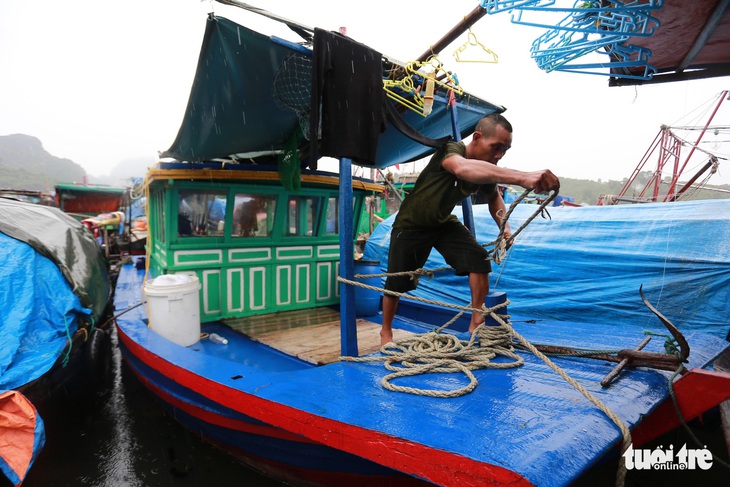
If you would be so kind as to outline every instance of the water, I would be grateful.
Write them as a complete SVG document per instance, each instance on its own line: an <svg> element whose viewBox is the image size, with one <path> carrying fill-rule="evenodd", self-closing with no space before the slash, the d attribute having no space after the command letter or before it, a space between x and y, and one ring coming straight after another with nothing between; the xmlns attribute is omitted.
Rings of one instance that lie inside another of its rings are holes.
<svg viewBox="0 0 730 487"><path fill-rule="evenodd" d="M113 332L110 372L100 387L86 394L72 393L56 399L52 406L40 411L46 425L46 444L24 482L22 487L78 487L82 486L105 487L230 486L279 487L283 484L264 477L240 464L228 455L206 443L168 416L123 362Z"/></svg>

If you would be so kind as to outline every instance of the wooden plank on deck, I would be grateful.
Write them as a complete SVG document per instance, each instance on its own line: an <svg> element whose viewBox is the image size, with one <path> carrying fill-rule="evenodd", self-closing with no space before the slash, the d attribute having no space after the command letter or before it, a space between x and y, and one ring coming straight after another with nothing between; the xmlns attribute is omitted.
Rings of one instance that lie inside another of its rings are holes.
<svg viewBox="0 0 730 487"><path fill-rule="evenodd" d="M275 349L313 364L321 365L338 361L341 354L340 321L339 313L329 308L324 307L305 310L296 310L224 321L231 328ZM380 348L380 325L364 319L356 319L359 352L360 356L377 352ZM410 332L395 329L393 334L396 340L409 336Z"/></svg>

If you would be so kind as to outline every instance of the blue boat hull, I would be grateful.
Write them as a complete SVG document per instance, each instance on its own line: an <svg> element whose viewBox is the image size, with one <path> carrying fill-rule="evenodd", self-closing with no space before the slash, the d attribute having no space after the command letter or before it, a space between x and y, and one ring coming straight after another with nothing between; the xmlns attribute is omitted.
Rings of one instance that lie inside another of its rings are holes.
<svg viewBox="0 0 730 487"><path fill-rule="evenodd" d="M432 485L373 462L277 428L216 402L170 378L186 374L185 370L176 370L172 364L162 364L157 357L150 356L130 342L130 337L122 334L120 342L121 351L131 369L144 386L151 391L166 411L184 426L200 435L207 441L214 444L252 468L268 476L297 485L336 486L348 485L357 486L405 486ZM196 377L195 381L204 381L203 377ZM168 369L165 375L159 369ZM247 398L239 398L244 403ZM256 398L249 398L253 403Z"/></svg>
<svg viewBox="0 0 730 487"><path fill-rule="evenodd" d="M124 357L139 378L179 421L266 475L298 485L404 485L426 481L439 485L483 485L485 479L496 485L567 485L605 458L616 458L621 435L616 425L534 356L524 353L525 365L515 369L477 371L478 387L467 396L448 399L423 397L386 391L379 382L386 373L381 364L338 362L316 367L254 341L218 323L203 323L203 333L218 333L230 341L225 347L205 340L189 347L178 346L148 328L143 307L137 307L116 319ZM667 373L642 368L625 372L618 385L602 389L598 383L610 369L605 362L576 359L554 359L558 365L601 400L633 429L668 398ZM577 345L591 339L597 348L631 348L638 341L631 330L602 337L600 327L555 322L536 325L525 323L514 325L533 342ZM691 332L687 337L694 349L688 367L704 367L728 346L721 338ZM144 273L128 266L122 270L117 287L117 314L141 301L140 283ZM457 373L448 375L412 378L414 387L461 385L463 380ZM396 326L416 330L425 325L400 316ZM557 472L544 479L544 471Z"/></svg>

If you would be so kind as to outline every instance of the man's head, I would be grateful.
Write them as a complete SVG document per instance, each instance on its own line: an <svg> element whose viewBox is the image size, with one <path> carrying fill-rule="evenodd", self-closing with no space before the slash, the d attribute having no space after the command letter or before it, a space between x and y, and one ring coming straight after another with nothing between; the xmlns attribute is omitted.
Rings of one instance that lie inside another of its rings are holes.
<svg viewBox="0 0 730 487"><path fill-rule="evenodd" d="M482 118L477 125L471 142L468 147L467 157L486 161L495 164L497 164L511 146L512 142L512 127L509 121L502 115L497 113L493 113Z"/></svg>

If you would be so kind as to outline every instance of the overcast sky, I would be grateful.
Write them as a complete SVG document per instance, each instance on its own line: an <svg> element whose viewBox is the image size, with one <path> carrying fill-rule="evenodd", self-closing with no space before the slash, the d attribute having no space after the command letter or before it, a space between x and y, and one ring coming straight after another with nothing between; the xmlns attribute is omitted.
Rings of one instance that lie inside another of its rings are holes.
<svg viewBox="0 0 730 487"><path fill-rule="evenodd" d="M153 160L173 142L186 107L208 11L269 34L295 39L286 28L251 13L213 2L194 0L0 0L0 135L20 133L39 137L48 153L80 163L90 175L104 176L126 159L145 157ZM497 64L457 62L452 52L469 40L466 33L438 56L445 67L455 72L465 90L506 108L505 116L514 124L513 148L499 164L523 170L549 168L562 177L620 180L630 176L663 125L687 125L704 124L721 91L730 89L730 77L638 87L609 88L606 76L541 71L530 57L530 44L543 30L511 23L508 13L483 17L472 29L475 40L500 56ZM254 0L248 2L303 24L333 30L345 25L350 37L402 62L415 59L479 4L477 0L450 0L446 2L340 1ZM708 147L730 158L729 133L708 134ZM721 161L720 172L710 183L730 184L730 161ZM725 102L712 125L730 126L730 101ZM645 169L653 169L657 161L654 157ZM685 179L695 172L688 166Z"/></svg>

